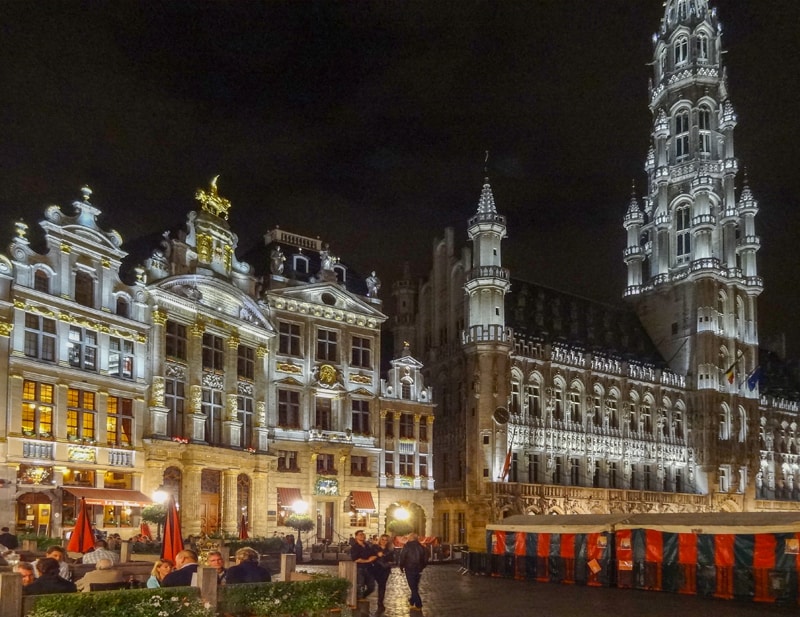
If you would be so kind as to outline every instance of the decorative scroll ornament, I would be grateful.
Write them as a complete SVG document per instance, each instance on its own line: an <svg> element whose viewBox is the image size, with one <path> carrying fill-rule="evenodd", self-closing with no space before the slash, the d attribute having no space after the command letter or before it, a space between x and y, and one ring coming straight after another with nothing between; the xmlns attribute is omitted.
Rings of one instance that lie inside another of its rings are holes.
<svg viewBox="0 0 800 617"><path fill-rule="evenodd" d="M195 199L200 202L202 210L228 221L228 211L231 206L230 200L219 196L217 188L217 182L219 174L211 180L209 193L200 188L196 190Z"/></svg>

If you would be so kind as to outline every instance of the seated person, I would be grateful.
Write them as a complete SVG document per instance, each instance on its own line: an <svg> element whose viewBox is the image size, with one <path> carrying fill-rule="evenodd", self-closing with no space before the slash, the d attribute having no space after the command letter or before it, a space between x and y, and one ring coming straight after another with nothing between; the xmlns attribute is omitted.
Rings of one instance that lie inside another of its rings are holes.
<svg viewBox="0 0 800 617"><path fill-rule="evenodd" d="M53 559L57 561L59 565L59 575L66 580L71 580L72 576L67 559L67 555L65 550L63 547L56 545L48 547L45 553L45 557ZM34 571L38 579L40 573L38 570L38 562L33 563Z"/></svg>
<svg viewBox="0 0 800 617"><path fill-rule="evenodd" d="M120 583L126 581L122 572L114 567L114 564L108 559L100 559L95 565L95 570L89 571L80 579L76 583L77 589L82 592L89 592L91 583Z"/></svg>
<svg viewBox="0 0 800 617"><path fill-rule="evenodd" d="M22 577L22 583L23 587L28 585L35 581L36 577L33 565L27 562L20 562L14 566L13 570L15 573L19 573Z"/></svg>
<svg viewBox="0 0 800 617"><path fill-rule="evenodd" d="M154 563L150 576L146 582L146 588L159 588L162 586L162 582L165 576L172 572L174 568L172 561L164 559L157 559Z"/></svg>
<svg viewBox="0 0 800 617"><path fill-rule="evenodd" d="M175 560L176 569L165 576L161 582L161 587L192 586L193 578L197 572L198 566L198 554L193 550L189 549L185 549L177 553Z"/></svg>
<svg viewBox="0 0 800 617"><path fill-rule="evenodd" d="M207 553L206 562L207 566L212 567L217 571L217 580L218 584L225 584L227 571L225 567L223 555L220 551L214 550Z"/></svg>
<svg viewBox="0 0 800 617"><path fill-rule="evenodd" d="M75 584L59 575L59 562L53 558L46 557L41 559L37 562L37 569L39 573L39 577L27 586L23 586L23 595L32 595L66 593L77 592L77 588Z"/></svg>
<svg viewBox="0 0 800 617"><path fill-rule="evenodd" d="M226 584L232 584L262 582L271 582L271 574L268 569L259 565L259 554L253 549L249 547L245 547L238 549L235 555L237 564L227 569Z"/></svg>
<svg viewBox="0 0 800 617"><path fill-rule="evenodd" d="M119 555L109 549L106 540L96 540L94 544L94 550L83 555L82 563L87 564L95 564L102 559L108 559L114 564L119 563Z"/></svg>

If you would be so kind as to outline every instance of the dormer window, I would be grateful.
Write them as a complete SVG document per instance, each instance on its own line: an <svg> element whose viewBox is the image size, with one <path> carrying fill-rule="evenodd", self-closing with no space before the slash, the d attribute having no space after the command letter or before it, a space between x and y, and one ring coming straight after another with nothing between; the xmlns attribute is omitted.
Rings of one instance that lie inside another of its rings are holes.
<svg viewBox="0 0 800 617"><path fill-rule="evenodd" d="M309 271L309 263L308 258L302 255L293 255L293 269L296 273L300 273L307 274Z"/></svg>
<svg viewBox="0 0 800 617"><path fill-rule="evenodd" d="M118 297L116 301L116 310L115 308L116 315L128 318L130 317L130 306L126 298L122 297Z"/></svg>
<svg viewBox="0 0 800 617"><path fill-rule="evenodd" d="M75 275L75 300L77 303L87 307L94 307L94 281L91 275L85 272L79 271Z"/></svg>
<svg viewBox="0 0 800 617"><path fill-rule="evenodd" d="M674 63L676 67L686 63L688 59L689 42L687 37L683 36L676 40L674 47Z"/></svg>
<svg viewBox="0 0 800 617"><path fill-rule="evenodd" d="M34 290L45 293L50 293L50 277L45 271L40 269L35 272L34 277Z"/></svg>
<svg viewBox="0 0 800 617"><path fill-rule="evenodd" d="M335 265L333 268L334 273L336 274L337 280L340 283L346 283L346 268L341 265Z"/></svg>

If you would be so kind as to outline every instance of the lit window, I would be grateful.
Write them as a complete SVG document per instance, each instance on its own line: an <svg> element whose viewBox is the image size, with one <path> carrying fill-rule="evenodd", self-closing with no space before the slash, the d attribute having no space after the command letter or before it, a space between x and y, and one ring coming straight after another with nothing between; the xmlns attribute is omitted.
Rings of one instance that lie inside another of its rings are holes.
<svg viewBox="0 0 800 617"><path fill-rule="evenodd" d="M73 367L93 371L97 369L97 333L94 331L72 326L69 332L68 352L69 364Z"/></svg>
<svg viewBox="0 0 800 617"><path fill-rule="evenodd" d="M80 390L73 388L69 388L67 392L67 438L95 440L95 422L96 416L95 397L95 393Z"/></svg>
<svg viewBox="0 0 800 617"><path fill-rule="evenodd" d="M677 263L684 263L688 261L691 249L690 214L690 206L685 206L677 209L675 222L676 236L676 253Z"/></svg>
<svg viewBox="0 0 800 617"><path fill-rule="evenodd" d="M107 408L107 441L109 445L123 445L128 446L132 445L133 433L133 403L132 399L109 396Z"/></svg>
<svg viewBox="0 0 800 617"><path fill-rule="evenodd" d="M134 356L133 341L123 339L116 337L110 337L109 342L109 375L120 377L127 379L133 379L134 361Z"/></svg>
<svg viewBox="0 0 800 617"><path fill-rule="evenodd" d="M23 384L22 403L22 430L27 434L42 436L52 436L53 424L54 396L54 385L25 380Z"/></svg>

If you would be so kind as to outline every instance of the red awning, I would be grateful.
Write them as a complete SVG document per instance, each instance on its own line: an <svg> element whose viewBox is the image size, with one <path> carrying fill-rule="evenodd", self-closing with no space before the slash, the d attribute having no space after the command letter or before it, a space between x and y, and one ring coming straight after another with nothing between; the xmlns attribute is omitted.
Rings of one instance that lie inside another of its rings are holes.
<svg viewBox="0 0 800 617"><path fill-rule="evenodd" d="M376 509L371 492L367 491L352 491L350 495L350 500L351 508L357 511L365 511L374 512Z"/></svg>
<svg viewBox="0 0 800 617"><path fill-rule="evenodd" d="M68 492L78 498L85 498L88 505L134 506L144 506L152 504L153 500L149 498L144 494L138 491L125 489L99 488L71 487L62 487Z"/></svg>
<svg viewBox="0 0 800 617"><path fill-rule="evenodd" d="M291 509L296 501L302 501L302 496L300 490L301 489L293 488L277 487L278 495L278 504L281 509Z"/></svg>

